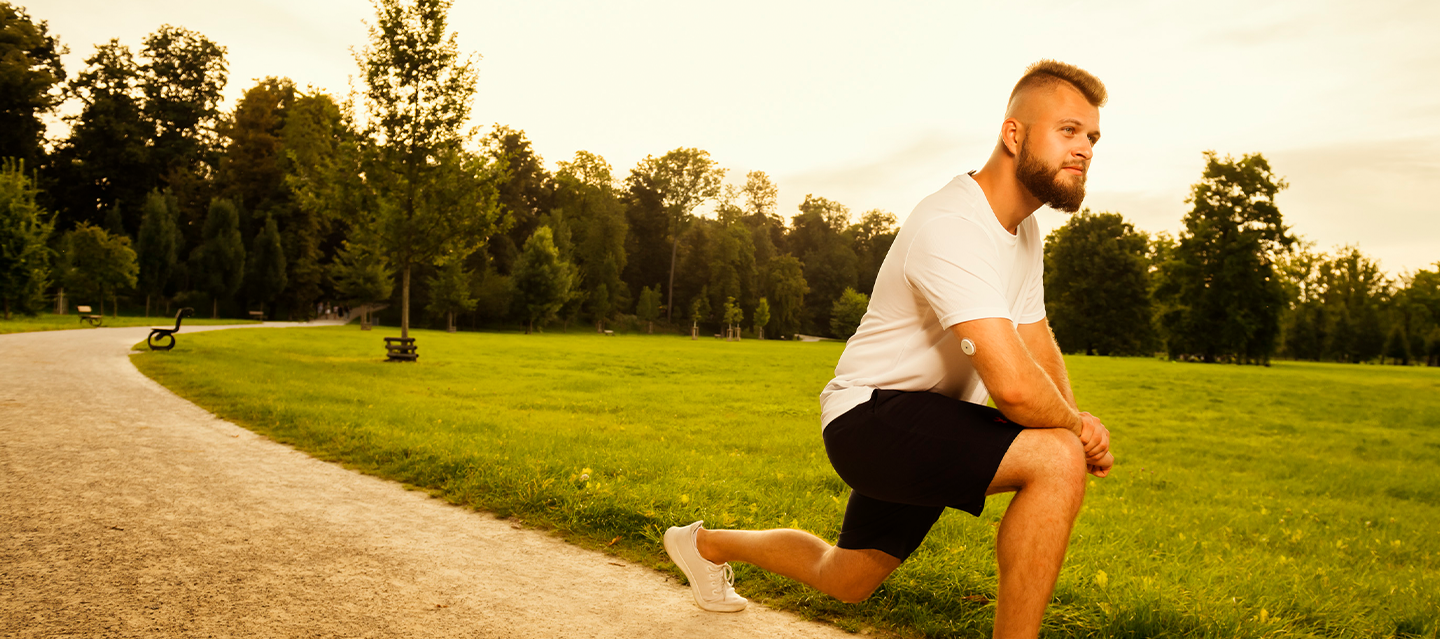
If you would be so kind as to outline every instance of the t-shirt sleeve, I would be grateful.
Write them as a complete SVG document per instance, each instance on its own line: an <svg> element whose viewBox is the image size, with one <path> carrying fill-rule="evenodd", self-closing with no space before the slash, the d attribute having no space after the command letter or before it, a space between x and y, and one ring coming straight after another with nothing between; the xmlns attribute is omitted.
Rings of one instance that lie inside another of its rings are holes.
<svg viewBox="0 0 1440 639"><path fill-rule="evenodd" d="M1035 254L1027 256L1030 262L1030 269L1020 297L1019 314L1015 319L1016 324L1028 324L1037 322L1046 317L1043 277L1043 252L1035 251Z"/></svg>
<svg viewBox="0 0 1440 639"><path fill-rule="evenodd" d="M967 321L986 318L1000 318L1013 319L1009 310L1000 274L998 250L982 228L972 222L959 217L943 217L931 221L920 228L907 253L904 268L905 277L910 286L924 298L934 311L941 325L946 328Z"/></svg>

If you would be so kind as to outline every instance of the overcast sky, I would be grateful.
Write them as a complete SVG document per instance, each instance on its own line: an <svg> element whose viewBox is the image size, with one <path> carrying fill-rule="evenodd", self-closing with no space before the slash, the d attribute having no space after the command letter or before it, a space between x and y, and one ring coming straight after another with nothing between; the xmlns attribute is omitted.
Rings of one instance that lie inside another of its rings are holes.
<svg viewBox="0 0 1440 639"><path fill-rule="evenodd" d="M1440 262L1440 11L1440 2L954 2L751 2L699 3L648 1L575 2L459 0L450 15L462 49L482 55L474 123L500 123L524 130L551 167L582 149L601 154L624 176L642 157L682 146L705 148L739 182L749 170L765 170L778 182L785 216L809 193L841 201L856 214L879 207L905 218L916 203L955 175L981 167L993 146L1008 93L1027 64L1049 56L1095 72L1108 86L1111 102L1100 114L1104 140L1095 151L1086 206L1121 213L1143 231L1178 231L1189 186L1199 178L1206 149L1225 154L1263 153L1291 186L1278 197L1287 224L1323 249L1354 242L1392 275ZM223 3L153 0L19 0L70 47L66 68L77 72L96 44L115 38L137 50L143 37L165 22L200 32L228 49L227 111L256 78L276 75L342 95L356 69L350 49L363 47L372 7L366 0L252 0ZM1046 231L1063 223L1065 214L1045 209L1036 214Z"/></svg>

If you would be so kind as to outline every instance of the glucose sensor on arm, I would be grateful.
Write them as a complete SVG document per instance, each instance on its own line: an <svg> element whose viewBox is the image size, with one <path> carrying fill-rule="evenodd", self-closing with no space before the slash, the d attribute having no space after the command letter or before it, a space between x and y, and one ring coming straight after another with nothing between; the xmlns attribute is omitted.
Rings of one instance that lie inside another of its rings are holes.
<svg viewBox="0 0 1440 639"><path fill-rule="evenodd" d="M961 348L965 355L969 356L973 356L976 350L976 347L973 341L968 338L962 338L961 343Z"/></svg>

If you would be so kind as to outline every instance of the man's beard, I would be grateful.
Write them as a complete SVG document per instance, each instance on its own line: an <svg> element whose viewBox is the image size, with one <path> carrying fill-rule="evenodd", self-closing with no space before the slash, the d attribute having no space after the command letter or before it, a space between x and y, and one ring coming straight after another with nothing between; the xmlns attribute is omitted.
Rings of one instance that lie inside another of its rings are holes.
<svg viewBox="0 0 1440 639"><path fill-rule="evenodd" d="M1073 214L1079 210L1085 195L1085 175L1081 174L1076 181L1061 180L1060 175L1064 167L1052 167L1036 156L1027 152L1026 144L1020 144L1016 178L1030 193L1044 204L1061 211Z"/></svg>

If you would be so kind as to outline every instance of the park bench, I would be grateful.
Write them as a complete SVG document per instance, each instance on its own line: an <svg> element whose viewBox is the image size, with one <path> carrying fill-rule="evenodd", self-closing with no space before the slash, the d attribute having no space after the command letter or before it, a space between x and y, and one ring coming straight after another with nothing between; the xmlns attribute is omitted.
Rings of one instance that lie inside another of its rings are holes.
<svg viewBox="0 0 1440 639"><path fill-rule="evenodd" d="M103 316L93 314L91 306L76 306L80 323L88 323L92 326L97 327L101 325L103 321Z"/></svg>
<svg viewBox="0 0 1440 639"><path fill-rule="evenodd" d="M613 337L615 334L613 330L604 330L603 333L604 335L609 337Z"/></svg>
<svg viewBox="0 0 1440 639"><path fill-rule="evenodd" d="M398 362L413 362L418 360L418 348L415 344L415 338L385 337L387 353L387 361Z"/></svg>
<svg viewBox="0 0 1440 639"><path fill-rule="evenodd" d="M181 328L182 318L193 316L193 308L180 308L176 315L174 328L152 327L151 333L147 338L147 344L151 350L167 351L173 349L176 340L174 336Z"/></svg>
<svg viewBox="0 0 1440 639"><path fill-rule="evenodd" d="M264 315L263 311L249 311L248 314L251 320L260 321L264 322Z"/></svg>

